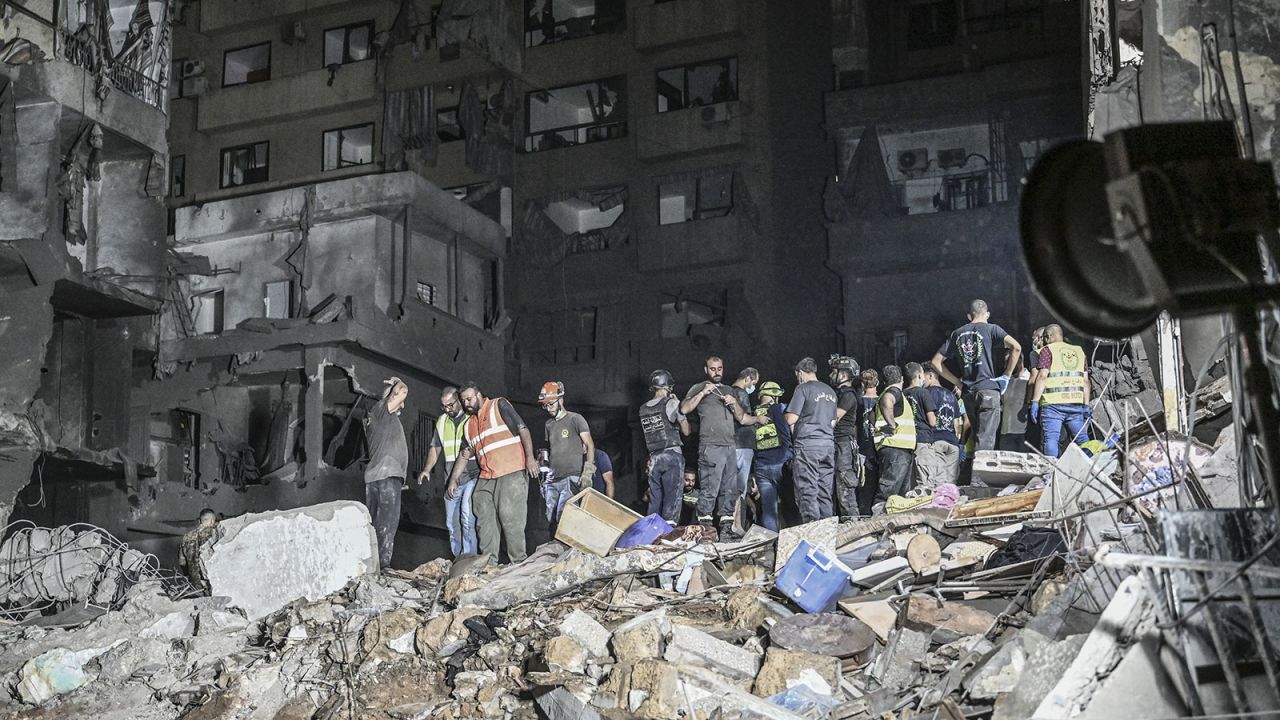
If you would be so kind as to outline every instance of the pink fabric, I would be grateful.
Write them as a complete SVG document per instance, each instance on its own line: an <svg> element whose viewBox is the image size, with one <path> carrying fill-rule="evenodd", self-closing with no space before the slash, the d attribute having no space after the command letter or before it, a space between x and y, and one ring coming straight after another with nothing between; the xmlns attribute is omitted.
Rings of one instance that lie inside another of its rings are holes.
<svg viewBox="0 0 1280 720"><path fill-rule="evenodd" d="M934 488L932 498L929 506L947 509L951 509L959 502L960 496L960 492L957 486L951 483L943 483Z"/></svg>

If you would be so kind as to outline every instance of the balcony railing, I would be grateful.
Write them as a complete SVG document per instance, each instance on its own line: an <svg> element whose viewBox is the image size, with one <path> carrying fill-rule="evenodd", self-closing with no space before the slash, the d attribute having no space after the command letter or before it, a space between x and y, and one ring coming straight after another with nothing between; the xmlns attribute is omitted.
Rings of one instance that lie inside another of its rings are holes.
<svg viewBox="0 0 1280 720"><path fill-rule="evenodd" d="M623 120L614 122L586 123L579 125L532 132L525 138L525 151L529 153L625 137L627 133L627 122Z"/></svg>
<svg viewBox="0 0 1280 720"><path fill-rule="evenodd" d="M62 32L63 56L69 62L95 73L100 65L105 64L105 74L112 87L122 91L158 109L164 110L165 90L164 84L145 75L141 70L125 65L112 62L103 63L100 50L93 45L93 41Z"/></svg>

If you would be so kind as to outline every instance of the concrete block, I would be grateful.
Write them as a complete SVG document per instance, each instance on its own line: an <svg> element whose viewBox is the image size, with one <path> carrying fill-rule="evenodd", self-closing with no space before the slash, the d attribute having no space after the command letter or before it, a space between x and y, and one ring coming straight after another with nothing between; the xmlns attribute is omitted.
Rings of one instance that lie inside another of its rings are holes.
<svg viewBox="0 0 1280 720"><path fill-rule="evenodd" d="M603 625L587 614L580 610L574 610L562 620L560 627L561 634L574 640L587 651L590 656L597 658L609 656L609 647L610 633Z"/></svg>
<svg viewBox="0 0 1280 720"><path fill-rule="evenodd" d="M340 589L355 577L377 571L378 559L376 541L368 511L363 504L350 501L338 501L297 509L250 514L222 521L214 541L203 548L202 555L213 595L230 597L230 604L243 610L250 620L257 620L300 598L315 601Z"/></svg>
<svg viewBox="0 0 1280 720"><path fill-rule="evenodd" d="M419 629L416 634L416 646L419 654L428 657L436 656L445 657L451 655L465 644L470 632L463 623L471 617L487 615L488 611L478 608L462 608L434 617Z"/></svg>
<svg viewBox="0 0 1280 720"><path fill-rule="evenodd" d="M937 630L945 630L961 635L983 635L994 623L995 617L989 613L968 606L959 602L943 602L928 596L914 594L910 596L904 626L917 631L930 632Z"/></svg>
<svg viewBox="0 0 1280 720"><path fill-rule="evenodd" d="M979 450L975 455L973 470L974 479L993 487L1002 487L1010 485L1021 485L1052 472L1052 467L1044 457L1037 454L1007 451L989 450Z"/></svg>
<svg viewBox="0 0 1280 720"><path fill-rule="evenodd" d="M189 612L178 611L163 615L150 624L139 631L138 636L145 639L150 638L169 640L190 637L196 633L196 618Z"/></svg>
<svg viewBox="0 0 1280 720"><path fill-rule="evenodd" d="M56 648L34 658L23 665L19 675L18 692L23 701L30 704L38 705L43 703L57 695L72 691L89 681L83 669L83 665L76 653L64 648Z"/></svg>
<svg viewBox="0 0 1280 720"><path fill-rule="evenodd" d="M621 663L633 663L645 659L662 657L665 637L671 632L671 624L667 617L666 608L661 608L636 617L615 629L612 635L611 642L615 659Z"/></svg>
<svg viewBox="0 0 1280 720"><path fill-rule="evenodd" d="M750 681L754 679L761 665L761 657L756 653L718 639L708 634L687 626L677 625L672 628L671 636L664 657L669 663L681 663L702 666L733 680Z"/></svg>
<svg viewBox="0 0 1280 720"><path fill-rule="evenodd" d="M964 684L971 698L986 701L993 700L1002 695L1011 692L1019 685L1024 672L1029 666L1029 658L1037 647L1046 639L1034 631L1024 629L998 646L990 656L965 679Z"/></svg>
<svg viewBox="0 0 1280 720"><path fill-rule="evenodd" d="M562 635L548 639L544 652L544 659L548 667L554 671L559 670L574 673L584 673L588 654L586 649L570 637Z"/></svg>
<svg viewBox="0 0 1280 720"><path fill-rule="evenodd" d="M755 681L753 692L756 696L767 697L786 691L790 684L798 681L806 670L815 672L832 688L838 688L841 677L841 663L837 658L796 650L789 650L776 647L771 647L766 654L763 665Z"/></svg>

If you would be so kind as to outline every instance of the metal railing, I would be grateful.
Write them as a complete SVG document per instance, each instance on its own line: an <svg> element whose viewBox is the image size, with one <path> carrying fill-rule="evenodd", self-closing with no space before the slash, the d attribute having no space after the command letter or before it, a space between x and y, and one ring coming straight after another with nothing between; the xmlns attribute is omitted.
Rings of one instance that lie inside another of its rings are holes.
<svg viewBox="0 0 1280 720"><path fill-rule="evenodd" d="M158 109L164 110L165 90L164 84L146 75L138 69L125 65L103 60L101 50L95 47L91 41L65 32L61 34L63 48L63 57L69 62L93 72L97 72L99 65L105 65L105 74L112 87L122 91Z"/></svg>

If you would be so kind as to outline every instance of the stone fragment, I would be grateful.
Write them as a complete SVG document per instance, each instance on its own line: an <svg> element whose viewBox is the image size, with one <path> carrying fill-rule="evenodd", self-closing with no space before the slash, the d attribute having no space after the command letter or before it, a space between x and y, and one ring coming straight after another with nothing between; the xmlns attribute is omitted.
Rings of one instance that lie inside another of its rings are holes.
<svg viewBox="0 0 1280 720"><path fill-rule="evenodd" d="M784 691L789 687L789 683L797 682L806 670L815 672L832 688L839 687L841 676L841 664L837 658L815 654L799 650L790 650L774 647L768 650L752 691L757 696L768 697Z"/></svg>
<svg viewBox="0 0 1280 720"><path fill-rule="evenodd" d="M841 601L837 604L841 610L872 628L881 643L887 643L890 634L897 624L898 612L889 602L884 600L859 602L855 600Z"/></svg>
<svg viewBox="0 0 1280 720"><path fill-rule="evenodd" d="M1046 642L1037 647L1027 661L1033 672L1025 673L1015 688L995 703L992 720L1022 720L1033 716L1035 710L1057 683L1079 653L1088 635L1078 634L1056 642Z"/></svg>
<svg viewBox="0 0 1280 720"><path fill-rule="evenodd" d="M397 654L411 654L414 649L414 636L420 625L419 615L410 608L400 608L374 618L366 624L362 638L362 648L364 652L384 659L391 659Z"/></svg>
<svg viewBox="0 0 1280 720"><path fill-rule="evenodd" d="M737 681L748 681L748 687L760 669L761 659L758 654L720 640L706 633L684 625L674 625L664 657L668 662L698 665Z"/></svg>
<svg viewBox="0 0 1280 720"><path fill-rule="evenodd" d="M636 664L630 671L626 694L627 702L627 710L646 720L676 720L684 713L685 701L680 695L679 673L676 666L657 660L645 660Z"/></svg>
<svg viewBox="0 0 1280 720"><path fill-rule="evenodd" d="M240 613L218 609L198 610L196 617L196 634L203 635L239 632L248 628L250 622Z"/></svg>
<svg viewBox="0 0 1280 720"><path fill-rule="evenodd" d="M196 618L189 612L178 611L163 615L139 631L138 638L155 638L167 640L174 640L191 636L195 634L196 626Z"/></svg>
<svg viewBox="0 0 1280 720"><path fill-rule="evenodd" d="M18 691L23 701L29 704L39 705L58 695L74 690L87 682L89 678L84 672L82 663L76 653L66 648L55 648L32 659L22 666L19 676Z"/></svg>
<svg viewBox="0 0 1280 720"><path fill-rule="evenodd" d="M882 656L882 660L885 664L881 681L883 686L897 690L906 689L914 684L919 673L918 666L925 657L930 643L928 633L920 632L907 628L901 628L891 656Z"/></svg>
<svg viewBox="0 0 1280 720"><path fill-rule="evenodd" d="M375 536L366 507L359 502L337 501L303 508L249 514L222 521L213 542L204 546L201 554L213 594L229 597L232 605L241 608L250 620L257 620L301 598L315 601L340 589L352 579L378 570L378 556Z"/></svg>
<svg viewBox="0 0 1280 720"><path fill-rule="evenodd" d="M984 701L993 700L1017 687L1027 666L1029 655L1045 639L1034 631L1025 629L1002 643L964 680L964 686L968 691L971 698Z"/></svg>
<svg viewBox="0 0 1280 720"><path fill-rule="evenodd" d="M593 707L576 696L564 687L559 687L549 692L538 696L536 702L544 717L550 720L603 720L603 716Z"/></svg>
<svg viewBox="0 0 1280 720"><path fill-rule="evenodd" d="M637 616L614 630L611 640L614 658L619 662L633 663L648 658L660 658L664 650L664 637L671 632L671 624L667 617L665 607Z"/></svg>
<svg viewBox="0 0 1280 720"><path fill-rule="evenodd" d="M586 649L570 637L562 635L551 638L544 649L544 659L548 667L553 671L559 670L574 673L584 673L588 654Z"/></svg>
<svg viewBox="0 0 1280 720"><path fill-rule="evenodd" d="M944 602L931 597L919 594L912 594L908 601L908 607L904 626L910 629L929 632L936 630L943 630L962 635L974 635L986 633L994 623L995 617L989 613L958 602Z"/></svg>
<svg viewBox="0 0 1280 720"><path fill-rule="evenodd" d="M560 630L561 634L571 638L587 651L590 656L597 658L609 656L609 648L610 632L591 616L580 610L574 610L561 621Z"/></svg>
<svg viewBox="0 0 1280 720"><path fill-rule="evenodd" d="M416 634L415 642L418 653L427 657L447 657L465 644L470 632L463 624L468 618L486 615L488 611L478 608L461 608L435 617L419 628Z"/></svg>

